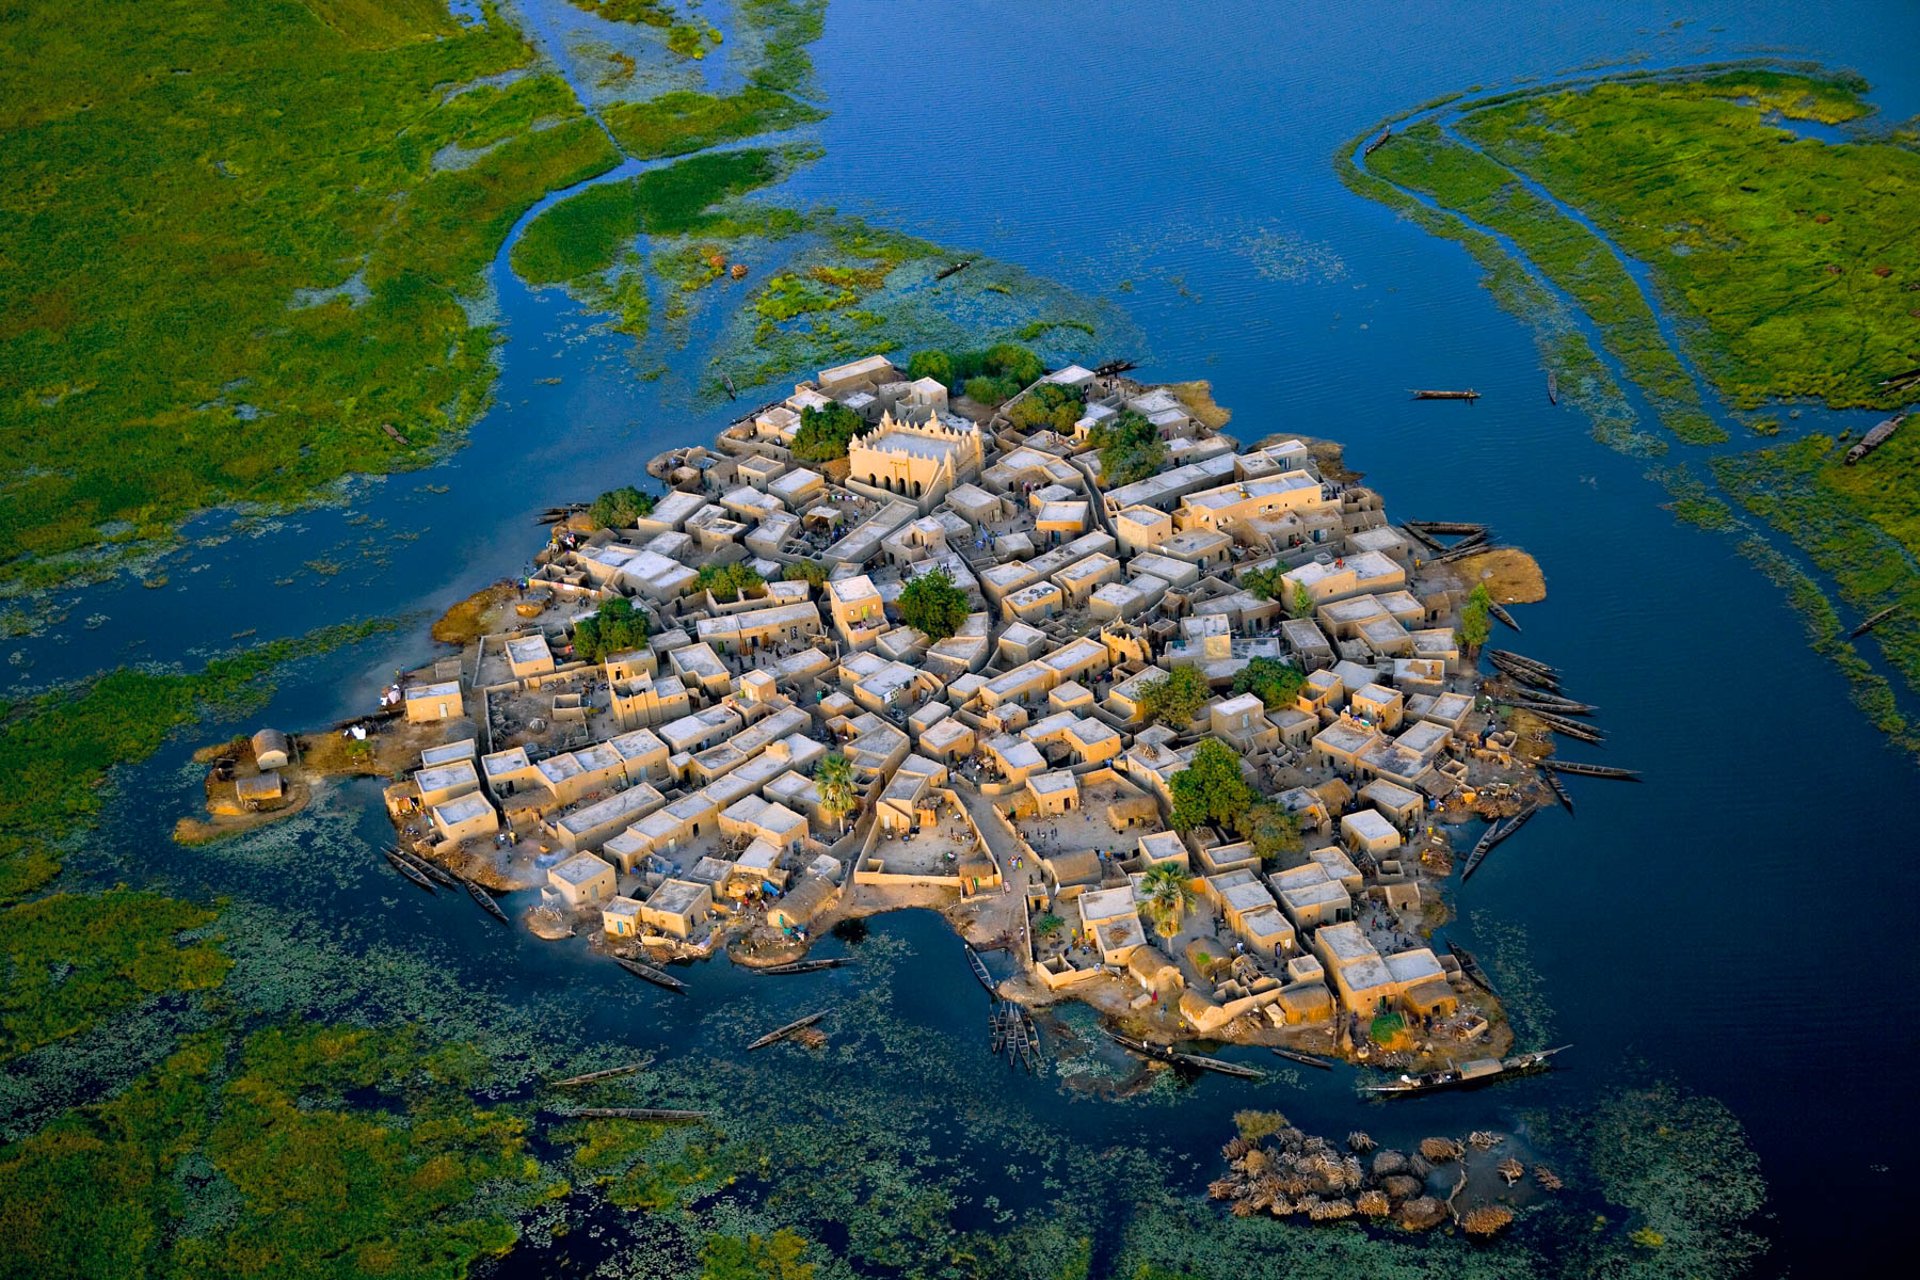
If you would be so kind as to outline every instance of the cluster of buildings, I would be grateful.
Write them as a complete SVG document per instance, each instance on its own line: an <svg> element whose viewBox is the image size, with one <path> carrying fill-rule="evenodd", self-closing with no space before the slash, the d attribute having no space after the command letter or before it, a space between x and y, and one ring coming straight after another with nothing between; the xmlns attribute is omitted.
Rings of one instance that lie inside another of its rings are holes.
<svg viewBox="0 0 1920 1280"><path fill-rule="evenodd" d="M910 380L877 355L821 374L701 446L662 454L649 469L667 490L646 517L549 547L526 585L525 628L484 638L460 660L458 678L422 681L403 691L407 719L445 721L450 732L387 797L396 820L423 854L484 862L620 942L707 948L738 925L800 937L850 895L943 889L974 918L1010 918L1038 988L1119 991L1211 1034L1240 1018L1288 1027L1396 1011L1420 1020L1461 1017L1464 986L1451 959L1401 944L1422 904L1419 851L1430 809L1467 784L1487 729L1452 627L1464 589L1446 570L1424 568L1373 492L1329 477L1297 438L1248 449L1207 428L1170 392L1071 365L1044 376L1085 406L1071 431L1016 429L1006 411L960 413L937 380ZM1304 834L1301 850L1263 863L1233 831L1171 829L1172 781L1208 737L1231 746L1252 786L1294 815ZM1166 442L1168 465L1146 480L1109 486L1089 434L1126 411L1144 417ZM903 622L898 599L911 580L938 568L967 595L968 615L953 636L930 637ZM573 655L573 626L618 596L649 618L645 645L585 662ZM842 460L807 466L791 455L803 411L836 403L867 423ZM1143 909L1141 876L1166 863L1184 869L1201 904L1167 937ZM1149 723L1144 692L1182 665L1196 670L1213 694L1190 724ZM1258 658L1284 659L1307 677L1289 706L1234 691L1235 678ZM725 600L701 586L703 568L750 565L762 583ZM845 758L854 804L822 783L828 758Z"/></svg>

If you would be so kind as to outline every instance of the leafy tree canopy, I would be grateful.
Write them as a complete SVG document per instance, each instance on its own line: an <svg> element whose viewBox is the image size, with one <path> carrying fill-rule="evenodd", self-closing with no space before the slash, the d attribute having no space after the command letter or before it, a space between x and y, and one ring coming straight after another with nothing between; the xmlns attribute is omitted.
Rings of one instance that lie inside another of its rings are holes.
<svg viewBox="0 0 1920 1280"><path fill-rule="evenodd" d="M1282 806L1272 801L1263 801L1245 808L1234 821L1235 828L1243 838L1249 841L1256 856L1269 864L1285 854L1299 851L1302 843L1298 819Z"/></svg>
<svg viewBox="0 0 1920 1280"><path fill-rule="evenodd" d="M1036 387L1009 410L1008 416L1015 426L1028 431L1049 428L1063 435L1070 435L1075 424L1085 411L1084 390L1047 383Z"/></svg>
<svg viewBox="0 0 1920 1280"><path fill-rule="evenodd" d="M1184 665L1176 667L1165 676L1144 682L1139 689L1139 705L1147 719L1185 730L1209 699L1211 690L1196 668Z"/></svg>
<svg viewBox="0 0 1920 1280"><path fill-rule="evenodd" d="M1491 632L1490 607L1491 598L1485 583L1481 582L1474 586L1462 608L1459 635L1461 642L1468 651L1476 651L1489 640Z"/></svg>
<svg viewBox="0 0 1920 1280"><path fill-rule="evenodd" d="M1296 583L1290 607L1290 614L1297 619L1310 618L1317 606L1311 591L1302 583Z"/></svg>
<svg viewBox="0 0 1920 1280"><path fill-rule="evenodd" d="M1265 600L1282 600L1285 589L1284 570L1278 564L1263 568L1250 568L1240 573L1239 584L1258 597Z"/></svg>
<svg viewBox="0 0 1920 1280"><path fill-rule="evenodd" d="M712 593L716 600L725 603L737 601L742 595L757 591L765 585L763 576L747 562L736 562L718 566L707 565L699 571L696 580L698 586Z"/></svg>
<svg viewBox="0 0 1920 1280"><path fill-rule="evenodd" d="M1173 775L1170 784L1173 800L1172 822L1177 829L1184 831L1209 823L1237 829L1238 819L1255 801L1254 793L1242 775L1239 757L1232 749L1214 738L1200 743L1186 768Z"/></svg>
<svg viewBox="0 0 1920 1280"><path fill-rule="evenodd" d="M866 423L856 412L837 402L819 408L807 407L802 410L800 424L791 447L792 457L804 462L827 462L847 457L850 440L865 429Z"/></svg>
<svg viewBox="0 0 1920 1280"><path fill-rule="evenodd" d="M1266 657L1255 657L1236 676L1232 687L1235 694L1252 692L1258 695L1266 708L1273 710L1292 705L1304 681L1304 675L1296 666L1284 660Z"/></svg>
<svg viewBox="0 0 1920 1280"><path fill-rule="evenodd" d="M999 343L978 351L950 352L936 349L919 352L910 359L907 372L910 378L933 377L945 383L951 391L960 392L983 404L999 405L1039 379L1046 371L1044 363L1030 349L1015 343Z"/></svg>
<svg viewBox="0 0 1920 1280"><path fill-rule="evenodd" d="M1101 479L1108 488L1133 483L1157 473L1167 460L1167 450L1156 429L1147 419L1129 408L1095 426L1089 434L1089 442L1098 452L1102 464Z"/></svg>
<svg viewBox="0 0 1920 1280"><path fill-rule="evenodd" d="M639 518L652 513L656 500L630 484L601 494L589 506L588 515L597 526L605 528L625 528L633 526Z"/></svg>
<svg viewBox="0 0 1920 1280"><path fill-rule="evenodd" d="M637 649L646 643L650 630L648 615L624 597L615 597L605 602L595 614L580 620L575 626L574 637L575 656L587 662L599 662L609 655Z"/></svg>
<svg viewBox="0 0 1920 1280"><path fill-rule="evenodd" d="M945 569L934 569L916 577L905 586L898 600L898 607L905 622L926 634L929 639L936 642L954 635L965 621L969 612L968 592L958 587Z"/></svg>

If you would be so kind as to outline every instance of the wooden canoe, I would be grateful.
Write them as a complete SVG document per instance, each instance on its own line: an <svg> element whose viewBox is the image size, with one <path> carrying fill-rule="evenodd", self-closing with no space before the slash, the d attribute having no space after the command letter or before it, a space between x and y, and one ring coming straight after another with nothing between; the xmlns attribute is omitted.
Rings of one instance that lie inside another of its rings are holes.
<svg viewBox="0 0 1920 1280"><path fill-rule="evenodd" d="M756 974L774 976L801 974L842 967L852 963L852 957L842 957L807 959L753 970Z"/></svg>
<svg viewBox="0 0 1920 1280"><path fill-rule="evenodd" d="M971 945L963 943L963 949L970 969L976 979L989 994L997 994L997 985L992 978L982 959Z"/></svg>
<svg viewBox="0 0 1920 1280"><path fill-rule="evenodd" d="M396 851L388 850L385 855L390 865L407 879L430 894L435 894L433 882L420 870L414 866Z"/></svg>
<svg viewBox="0 0 1920 1280"><path fill-rule="evenodd" d="M1322 1070L1330 1071L1334 1068L1332 1063L1320 1057L1290 1049L1271 1045L1269 1050L1275 1055L1292 1062Z"/></svg>
<svg viewBox="0 0 1920 1280"><path fill-rule="evenodd" d="M1641 776L1638 771L1619 767L1547 758L1540 761L1542 766L1557 773L1629 781L1641 781Z"/></svg>
<svg viewBox="0 0 1920 1280"><path fill-rule="evenodd" d="M463 879L462 884L472 899L500 923L509 925L510 921L504 910L489 892L470 879Z"/></svg>
<svg viewBox="0 0 1920 1280"><path fill-rule="evenodd" d="M659 1122L690 1122L706 1119L710 1113L703 1110L690 1110L655 1108L580 1108L569 1114L581 1118L618 1119Z"/></svg>
<svg viewBox="0 0 1920 1280"><path fill-rule="evenodd" d="M827 1011L823 1010L785 1024L757 1038L746 1046L747 1051L751 1052L778 1042L807 1027L814 1025L825 1017Z"/></svg>
<svg viewBox="0 0 1920 1280"><path fill-rule="evenodd" d="M1449 940L1446 944L1450 952L1459 963L1462 973L1474 984L1491 995L1497 995L1478 960L1471 952Z"/></svg>
<svg viewBox="0 0 1920 1280"><path fill-rule="evenodd" d="M674 992L684 994L686 987L685 982L651 965L623 957L616 957L616 962L629 972L649 982Z"/></svg>

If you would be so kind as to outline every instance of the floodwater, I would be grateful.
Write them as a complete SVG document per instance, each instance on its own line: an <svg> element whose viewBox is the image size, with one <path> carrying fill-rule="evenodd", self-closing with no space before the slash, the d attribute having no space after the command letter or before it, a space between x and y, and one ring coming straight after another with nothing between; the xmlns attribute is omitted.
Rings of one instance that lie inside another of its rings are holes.
<svg viewBox="0 0 1920 1280"><path fill-rule="evenodd" d="M1167 1152L1169 1182L1185 1195L1203 1189L1236 1106L1278 1105L1311 1130L1337 1135L1362 1125L1387 1142L1514 1123L1518 1111L1577 1111L1622 1079L1667 1078L1724 1101L1745 1126L1770 1188L1768 1273L1819 1268L1839 1240L1866 1257L1900 1230L1884 1210L1920 1171L1910 1142L1920 1111L1903 1082L1915 1047L1905 996L1920 975L1909 936L1919 883L1903 821L1920 780L1851 707L1840 675L1807 648L1798 618L1724 538L1675 524L1643 463L1593 444L1577 409L1549 407L1530 332L1488 297L1468 256L1341 187L1330 157L1377 119L1447 92L1554 78L1601 65L1673 66L1739 57L1803 58L1864 73L1885 119L1919 112L1920 8L1898 4L1435 3L1420 5L833 3L813 58L830 118L814 131L826 154L780 191L1019 265L1120 305L1145 335L1145 349L1084 354L1140 357L1144 378L1209 378L1243 440L1286 429L1337 439L1399 517L1484 520L1543 564L1551 599L1520 609L1519 649L1562 668L1570 694L1601 706L1607 746L1567 754L1642 769L1644 785L1573 780L1580 816L1543 815L1459 891L1451 937L1487 952L1521 926L1534 994L1521 1014L1532 1039L1572 1044L1560 1072L1484 1092L1362 1109L1346 1071L1288 1086L1202 1080L1178 1104L1075 1100L988 1060L973 982L937 918L886 921L893 1016L955 1045L943 1073L1003 1105L1059 1113L1073 1143L1137 1142ZM494 271L505 338L496 406L443 466L348 486L343 504L265 522L203 517L155 590L126 579L74 594L64 623L13 645L15 681L35 686L131 661L174 661L351 617L438 609L522 564L539 542L531 513L632 476L660 448L709 437L729 415L685 396L698 370L640 381L628 341L556 292L530 293L503 266ZM396 946L429 937L434 958L511 1003L532 989L572 1007L584 1033L661 1051L723 1056L740 1007L768 1026L812 996L705 966L685 1001L657 998L578 950L481 928L467 904L395 890L370 863L298 904L323 926ZM183 742L134 774L102 842L120 852L101 874L153 869L183 890L274 900L293 891L250 864L174 850L163 832L192 801ZM374 690L426 647L421 625L300 669L263 715L287 728L370 707ZM1473 385L1478 405L1408 403L1405 387ZM361 787L363 837L378 838L377 792ZM821 980L858 990L856 968ZM868 1081L909 1094L924 1081Z"/></svg>

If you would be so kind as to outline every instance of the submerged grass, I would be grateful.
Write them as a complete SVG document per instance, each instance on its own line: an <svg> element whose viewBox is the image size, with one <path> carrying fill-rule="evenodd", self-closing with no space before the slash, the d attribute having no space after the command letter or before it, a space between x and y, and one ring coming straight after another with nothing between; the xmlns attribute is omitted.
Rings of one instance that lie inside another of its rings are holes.
<svg viewBox="0 0 1920 1280"><path fill-rule="evenodd" d="M1586 90L1543 94L1466 114L1460 131L1498 160L1534 178L1593 219L1613 241L1646 265L1668 306L1688 325L1686 339L1701 366L1733 403L1751 409L1770 398L1819 398L1836 407L1891 404L1877 380L1914 364L1911 354L1920 334L1915 288L1920 286L1920 240L1912 235L1914 203L1920 195L1920 152L1863 135L1844 144L1797 136L1779 117L1839 124L1868 115L1859 79L1744 70L1708 76L1598 85Z"/></svg>
<svg viewBox="0 0 1920 1280"><path fill-rule="evenodd" d="M1707 414L1691 378L1660 334L1657 318L1626 269L1603 242L1516 180L1511 172L1481 154L1450 140L1434 125L1426 122L1398 135L1370 159L1370 167L1391 182L1425 194L1476 223L1509 238L1548 280L1567 293L1596 325L1606 348L1616 356L1627 376L1646 393L1667 426L1680 438L1691 443L1718 443L1728 436Z"/></svg>
<svg viewBox="0 0 1920 1280"><path fill-rule="evenodd" d="M0 21L7 47L31 51L0 74L0 198L14 214L0 230L0 363L13 394L0 403L0 426L14 444L0 473L0 581L41 586L79 572L75 554L107 542L162 538L189 512L229 500L295 504L345 473L418 465L478 412L492 378L489 331L471 322L462 300L483 291L480 273L515 217L543 193L611 166L615 150L556 79L535 75L502 85L476 82L529 65L532 50L495 9L471 26L425 0L381 6L347 1L123 5L85 0L64 6L13 6ZM447 146L485 151L457 170L435 163ZM140 199L125 199L127 174L139 173ZM402 446L380 429L388 421L412 443Z"/></svg>
<svg viewBox="0 0 1920 1280"><path fill-rule="evenodd" d="M822 119L826 113L783 93L753 84L738 92L724 96L691 90L672 91L644 101L612 103L603 110L603 118L619 144L630 155L641 160L685 155L720 143L793 128Z"/></svg>

